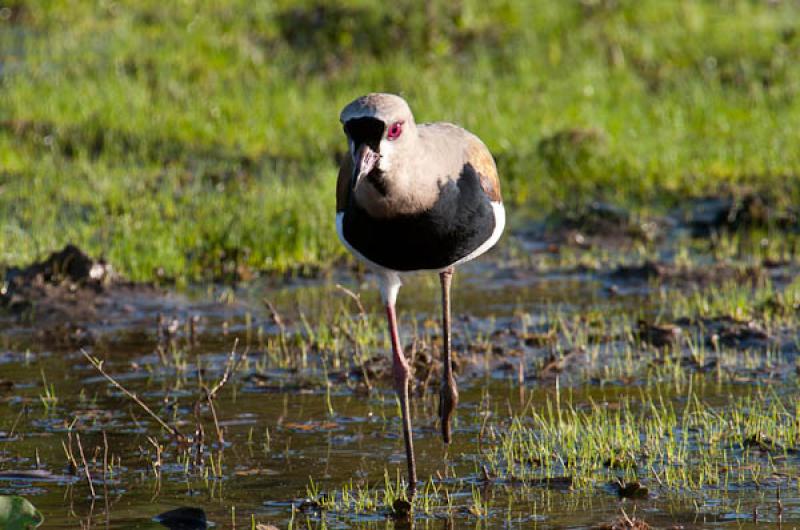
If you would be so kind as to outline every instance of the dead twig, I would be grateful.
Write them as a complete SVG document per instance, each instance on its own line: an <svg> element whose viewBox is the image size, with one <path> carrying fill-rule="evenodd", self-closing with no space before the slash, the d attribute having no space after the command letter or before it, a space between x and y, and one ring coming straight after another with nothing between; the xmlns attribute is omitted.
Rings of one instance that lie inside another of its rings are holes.
<svg viewBox="0 0 800 530"><path fill-rule="evenodd" d="M286 339L286 330L285 325L281 316L274 304L268 298L263 298L262 300L270 312L270 317L273 322L279 329L280 334L279 334L281 350L284 357L288 357L288 347Z"/></svg>
<svg viewBox="0 0 800 530"><path fill-rule="evenodd" d="M127 389L103 369L103 361L90 356L82 347L81 352L86 359L95 367L101 375L138 405L148 414L154 419L179 442L185 442L185 436L175 427L168 424L154 412L134 393Z"/></svg>
<svg viewBox="0 0 800 530"><path fill-rule="evenodd" d="M72 449L72 433L68 431L68 436L69 446L62 439L61 441L63 449L68 461L68 466L71 474L76 475L79 468Z"/></svg>
<svg viewBox="0 0 800 530"><path fill-rule="evenodd" d="M90 472L88 463L85 457L79 434L76 432L76 438L79 451L84 469L85 474L91 493L92 499L96 498L95 488L94 490L93 481Z"/></svg>
<svg viewBox="0 0 800 530"><path fill-rule="evenodd" d="M203 389L205 393L205 398L211 411L219 443L224 445L224 438L222 430L219 425L218 418L213 402L220 390L227 384L231 377L238 367L239 363L246 354L240 355L237 360L236 349L238 345L238 337L234 342L225 370L222 377L210 391L203 385Z"/></svg>
<svg viewBox="0 0 800 530"><path fill-rule="evenodd" d="M26 411L26 407L22 407L19 413L13 423L9 432L7 436L7 439L11 439L14 437L15 431L23 415Z"/></svg>
<svg viewBox="0 0 800 530"><path fill-rule="evenodd" d="M201 399L197 399L194 404L193 409L196 424L194 441L195 449L195 467L201 467L203 462L204 446L205 432L202 423L200 408Z"/></svg>
<svg viewBox="0 0 800 530"><path fill-rule="evenodd" d="M108 481L108 473L109 469L108 462L108 456L109 450L107 437L105 429L102 432L104 445L103 450L103 470L102 474L103 486L103 494L105 502L106 514L107 518L109 516Z"/></svg>
<svg viewBox="0 0 800 530"><path fill-rule="evenodd" d="M340 284L336 284L335 287L353 299L357 305L360 314L363 319L367 319L367 313L361 301L360 296L351 290L345 287Z"/></svg>
<svg viewBox="0 0 800 530"><path fill-rule="evenodd" d="M620 508L620 510L625 521L632 527L633 527L634 523L629 517L628 515L623 508Z"/></svg>
<svg viewBox="0 0 800 530"><path fill-rule="evenodd" d="M155 448L156 453L156 457L155 461L151 463L157 477L160 477L162 466L163 468L162 459L162 448L158 441L152 437L148 436L147 439L150 444Z"/></svg>
<svg viewBox="0 0 800 530"><path fill-rule="evenodd" d="M103 475L104 487L107 481L108 461L108 442L106 432L104 429L102 432L104 445L103 452Z"/></svg>
<svg viewBox="0 0 800 530"><path fill-rule="evenodd" d="M237 357L236 352L236 348L239 344L239 339L235 339L227 362L225 366L225 371L219 381L210 390L201 381L200 386L204 394L204 398L208 404L217 434L220 445L225 444L225 438L219 425L219 419L217 415L217 410L214 406L214 400L225 385L231 380L231 376L235 374L240 362L247 355L247 351ZM195 419L197 423L197 431L202 441L203 427L200 420L200 402L202 398L197 400L194 407Z"/></svg>
<svg viewBox="0 0 800 530"><path fill-rule="evenodd" d="M237 358L236 351L238 344L238 338L234 340L234 344L229 356L225 371L222 378L217 383L208 394L209 399L213 399L216 395L230 379L231 376L238 367L238 365L244 356L244 354Z"/></svg>

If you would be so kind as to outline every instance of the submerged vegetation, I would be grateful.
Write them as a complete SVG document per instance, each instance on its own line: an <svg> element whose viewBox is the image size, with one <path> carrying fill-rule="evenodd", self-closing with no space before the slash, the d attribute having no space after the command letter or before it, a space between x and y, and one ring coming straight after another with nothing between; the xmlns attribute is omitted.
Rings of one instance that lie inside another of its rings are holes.
<svg viewBox="0 0 800 530"><path fill-rule="evenodd" d="M260 271L316 272L344 258L331 222L336 161L346 149L337 121L339 108L358 94L378 89L406 95L420 120L452 120L480 134L495 155L517 228L534 212L576 208L599 199L637 211L659 211L708 194L739 201L757 195L774 211L769 223L795 218L800 200L797 127L800 41L794 22L800 15L797 3L738 0L725 2L599 1L558 2L501 0L487 4L473 0L422 2L303 1L202 3L194 2L20 2L7 3L0 18L0 264L26 263L70 242L106 258L131 279L245 279Z"/></svg>

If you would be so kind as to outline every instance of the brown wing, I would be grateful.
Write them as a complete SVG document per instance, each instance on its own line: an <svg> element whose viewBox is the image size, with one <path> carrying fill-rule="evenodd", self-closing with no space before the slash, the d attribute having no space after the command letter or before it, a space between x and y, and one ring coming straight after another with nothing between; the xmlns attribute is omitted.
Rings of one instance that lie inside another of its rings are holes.
<svg viewBox="0 0 800 530"><path fill-rule="evenodd" d="M353 168L351 155L350 157L349 152L343 159L340 166L336 188L336 211L337 213L345 209L349 197Z"/></svg>
<svg viewBox="0 0 800 530"><path fill-rule="evenodd" d="M481 187L492 202L502 202L500 184L494 159L486 146L479 139L475 138L470 143L466 155L467 159L466 162L472 165L479 174Z"/></svg>

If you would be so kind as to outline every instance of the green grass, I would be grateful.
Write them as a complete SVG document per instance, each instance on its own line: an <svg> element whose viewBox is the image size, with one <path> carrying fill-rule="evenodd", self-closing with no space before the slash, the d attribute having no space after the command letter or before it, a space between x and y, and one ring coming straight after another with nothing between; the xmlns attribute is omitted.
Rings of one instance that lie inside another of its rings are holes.
<svg viewBox="0 0 800 530"><path fill-rule="evenodd" d="M420 121L449 120L466 126L484 139L497 158L504 189L517 222L555 207L602 199L638 209L664 209L689 196L749 189L764 190L779 203L796 205L800 196L798 133L800 77L800 36L792 23L800 14L797 3L748 0L663 2L587 0L568 2L501 0L485 6L475 0L425 3L409 0L385 6L359 0L339 0L323 8L311 2L114 2L72 2L12 0L0 24L0 249L0 264L28 262L69 241L106 256L120 270L134 279L175 278L182 281L247 275L248 270L309 272L328 266L344 255L332 227L336 157L347 148L337 120L339 109L358 94L378 90L406 95Z"/></svg>
<svg viewBox="0 0 800 530"><path fill-rule="evenodd" d="M637 393L622 390L608 402L598 403L582 398L577 405L561 393L500 423L493 421L482 427L475 472L444 478L431 477L424 483L414 501L415 513L422 517L454 517L451 499L461 498L462 514L479 518L489 515L490 505L481 499L481 489L510 487L521 493L551 488L602 495L604 491L615 491L614 484L640 484L639 497L681 495L710 500L739 488L758 487L776 489L776 482L791 476L800 435L797 404L770 391L755 390L744 396L725 396L730 407L721 407L706 402L689 387L684 396L662 394L656 385ZM386 471L384 481L373 484L344 484L333 490L323 491L310 477L306 493L320 511L328 513L331 519L352 517L375 511L391 514L394 500L402 495L403 486L399 478L392 480ZM471 500L464 505L465 492L472 490ZM791 489L791 479L783 487Z"/></svg>

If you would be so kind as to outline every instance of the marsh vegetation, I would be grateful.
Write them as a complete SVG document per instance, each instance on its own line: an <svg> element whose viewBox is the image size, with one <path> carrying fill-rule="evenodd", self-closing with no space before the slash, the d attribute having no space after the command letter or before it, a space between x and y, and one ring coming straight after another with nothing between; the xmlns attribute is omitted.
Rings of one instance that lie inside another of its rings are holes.
<svg viewBox="0 0 800 530"><path fill-rule="evenodd" d="M316 528L654 528L755 527L800 521L800 406L797 400L800 303L800 185L796 127L800 7L789 1L667 2L655 1L497 2L396 2L382 7L368 2L170 3L148 2L13 2L0 6L0 426L0 508L53 528L129 527ZM398 405L391 387L388 337L369 273L344 256L332 224L336 160L346 149L335 116L352 95L377 89L403 93L422 120L449 119L480 133L496 156L511 217L509 231L497 249L456 276L454 336L461 401L451 447L442 446L436 422L441 340L435 277L412 276L401 300L401 332L414 370L413 417L421 484L412 504L405 497Z"/></svg>

